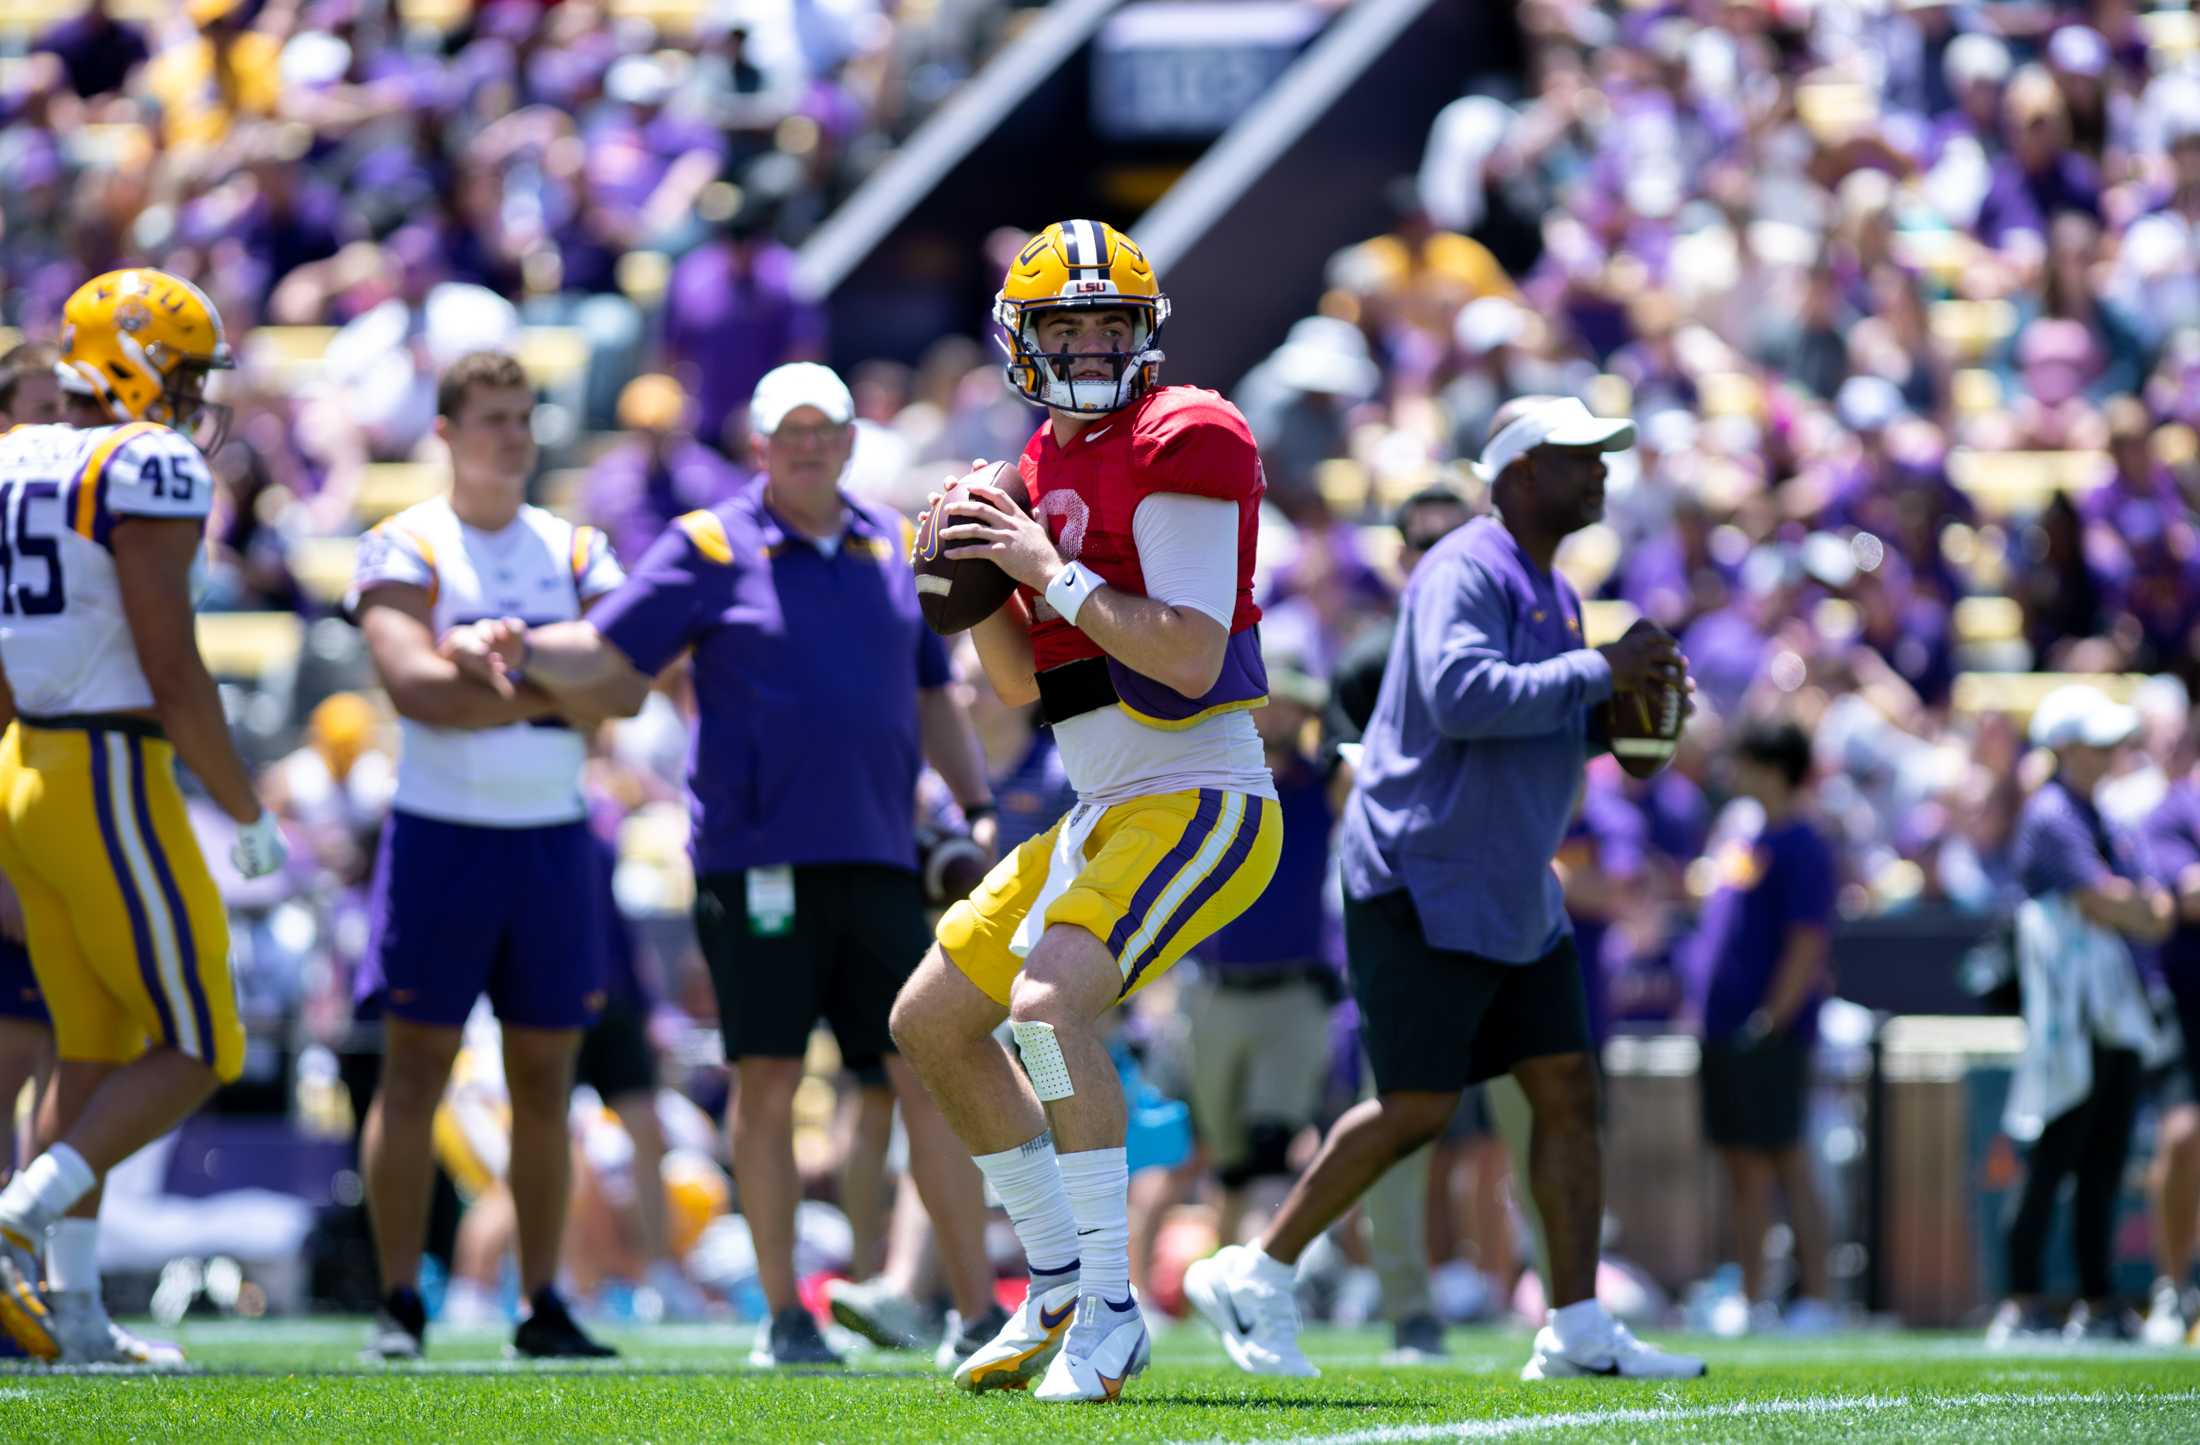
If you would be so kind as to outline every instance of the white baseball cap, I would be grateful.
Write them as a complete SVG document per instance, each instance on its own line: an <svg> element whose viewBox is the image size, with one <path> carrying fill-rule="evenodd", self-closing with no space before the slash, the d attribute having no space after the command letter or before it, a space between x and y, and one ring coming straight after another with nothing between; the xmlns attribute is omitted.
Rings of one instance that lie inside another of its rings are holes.
<svg viewBox="0 0 2200 1445"><path fill-rule="evenodd" d="M1482 452L1478 470L1483 479L1494 482L1513 461L1542 445L1615 451L1626 450L1635 444L1635 426L1631 420L1595 417L1578 397L1557 398L1518 416L1488 440Z"/></svg>
<svg viewBox="0 0 2200 1445"><path fill-rule="evenodd" d="M765 436L773 435L789 412L804 405L818 408L834 425L846 425L855 415L854 399L846 384L830 369L817 363L797 362L779 366L762 376L751 397L749 416L752 430Z"/></svg>
<svg viewBox="0 0 2200 1445"><path fill-rule="evenodd" d="M2034 745L2059 750L2070 746L2115 747L2131 739L2141 722L2135 708L2114 701L2095 686L2075 682L2051 691L2036 708L2029 723L2029 737Z"/></svg>

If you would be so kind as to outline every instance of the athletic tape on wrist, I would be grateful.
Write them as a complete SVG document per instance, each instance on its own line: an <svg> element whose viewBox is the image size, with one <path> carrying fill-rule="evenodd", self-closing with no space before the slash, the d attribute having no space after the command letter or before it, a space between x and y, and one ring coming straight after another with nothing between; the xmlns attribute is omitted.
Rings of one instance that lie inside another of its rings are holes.
<svg viewBox="0 0 2200 1445"><path fill-rule="evenodd" d="M1071 1097L1075 1093L1054 1027L1044 1022L1011 1021L1011 1029L1037 1098L1044 1103Z"/></svg>

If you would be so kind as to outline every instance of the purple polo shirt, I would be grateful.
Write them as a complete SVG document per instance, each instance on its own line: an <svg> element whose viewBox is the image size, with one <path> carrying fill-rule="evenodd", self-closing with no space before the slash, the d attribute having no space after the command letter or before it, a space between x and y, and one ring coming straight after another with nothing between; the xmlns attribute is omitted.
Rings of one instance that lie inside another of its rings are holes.
<svg viewBox="0 0 2200 1445"><path fill-rule="evenodd" d="M1808 821L1792 819L1768 828L1755 839L1730 841L1715 860L1721 877L1689 944L1688 973L1705 988L1703 1036L1717 1041L1740 1033L1752 1013L1766 1003L1791 931L1799 927L1826 928L1831 924L1837 887L1837 866L1831 849ZM1817 1004L1826 997L1822 985L1790 1023L1790 1037L1816 1039Z"/></svg>
<svg viewBox="0 0 2200 1445"><path fill-rule="evenodd" d="M2092 888L2113 875L2137 880L2142 874L2130 837L2108 824L2091 803L2068 790L2058 776L2041 787L2022 807L2012 848L2021 887L2028 898Z"/></svg>
<svg viewBox="0 0 2200 1445"><path fill-rule="evenodd" d="M1568 933L1561 886L1551 864L1569 826L1591 748L1589 711L1613 693L1610 666L1582 641L1580 600L1564 578L1535 566L1497 517L1484 516L1446 535L1412 573L1340 834L1340 860L1347 894L1362 901L1405 888L1411 894L1430 945L1522 965L1545 957Z"/></svg>
<svg viewBox="0 0 2200 1445"><path fill-rule="evenodd" d="M944 647L922 620L898 513L847 498L847 527L830 551L786 529L771 512L758 479L716 508L679 519L591 614L591 621L641 672L653 674L691 647L697 707L689 764L694 862L699 876L781 864L866 863L915 868L914 809L921 754L916 704L918 690L945 686L950 676Z"/></svg>

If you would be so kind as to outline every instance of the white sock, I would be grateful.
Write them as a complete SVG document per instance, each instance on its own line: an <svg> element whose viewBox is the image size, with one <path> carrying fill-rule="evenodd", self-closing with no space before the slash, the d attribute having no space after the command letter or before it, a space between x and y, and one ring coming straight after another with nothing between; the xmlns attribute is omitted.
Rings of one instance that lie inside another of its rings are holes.
<svg viewBox="0 0 2200 1445"><path fill-rule="evenodd" d="M58 1219L98 1181L87 1162L69 1145L58 1142L18 1173L0 1193L0 1219L21 1222L42 1233L47 1224Z"/></svg>
<svg viewBox="0 0 2200 1445"><path fill-rule="evenodd" d="M1077 1228L1049 1131L1018 1147L973 1158L1002 1203L1027 1254L1027 1262L1034 1276L1066 1276L1077 1270L1079 1258Z"/></svg>
<svg viewBox="0 0 2200 1445"><path fill-rule="evenodd" d="M1599 1345L1610 1336L1610 1318L1598 1301L1593 1298L1549 1311L1548 1322L1564 1351L1583 1345Z"/></svg>
<svg viewBox="0 0 2200 1445"><path fill-rule="evenodd" d="M1296 1282L1296 1266L1274 1258L1258 1245L1249 1246L1252 1272L1255 1277L1272 1286L1286 1290L1294 1290Z"/></svg>
<svg viewBox="0 0 2200 1445"><path fill-rule="evenodd" d="M48 1287L56 1291L98 1291L101 1283L98 1261L98 1224L96 1220L63 1218L53 1225L48 1235L45 1252Z"/></svg>
<svg viewBox="0 0 2200 1445"><path fill-rule="evenodd" d="M1097 1297L1109 1304L1119 1304L1131 1298L1128 1275L1127 1158L1124 1147L1067 1153L1059 1156L1060 1175L1076 1225L1081 1270L1080 1295Z"/></svg>

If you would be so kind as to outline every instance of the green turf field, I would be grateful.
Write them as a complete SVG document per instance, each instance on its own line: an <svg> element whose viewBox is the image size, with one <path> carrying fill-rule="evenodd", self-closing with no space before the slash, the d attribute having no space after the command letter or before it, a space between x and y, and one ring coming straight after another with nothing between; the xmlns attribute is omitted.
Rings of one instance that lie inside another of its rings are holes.
<svg viewBox="0 0 2200 1445"><path fill-rule="evenodd" d="M913 1355L864 1354L847 1373L791 1375L746 1370L749 1329L695 1327L613 1333L627 1357L608 1366L507 1366L498 1335L439 1333L430 1364L400 1369L359 1366L354 1357L363 1327L351 1321L189 1325L177 1333L194 1358L193 1375L65 1374L0 1366L0 1441L369 1441L580 1440L797 1442L1320 1441L1335 1445L1458 1440L1963 1442L2020 1440L2193 1442L2200 1439L2200 1354L2065 1349L1986 1353L1972 1336L1872 1333L1826 1340L1701 1343L1715 1365L1711 1378L1683 1385L1594 1381L1525 1385L1516 1378L1528 1344L1524 1333L1455 1330L1449 1365L1401 1367L1382 1363L1383 1336L1371 1331L1312 1331L1307 1345L1325 1375L1314 1381L1256 1381L1233 1370L1203 1328L1182 1325L1157 1340L1156 1365L1111 1406L1046 1407L1018 1394L965 1397Z"/></svg>

